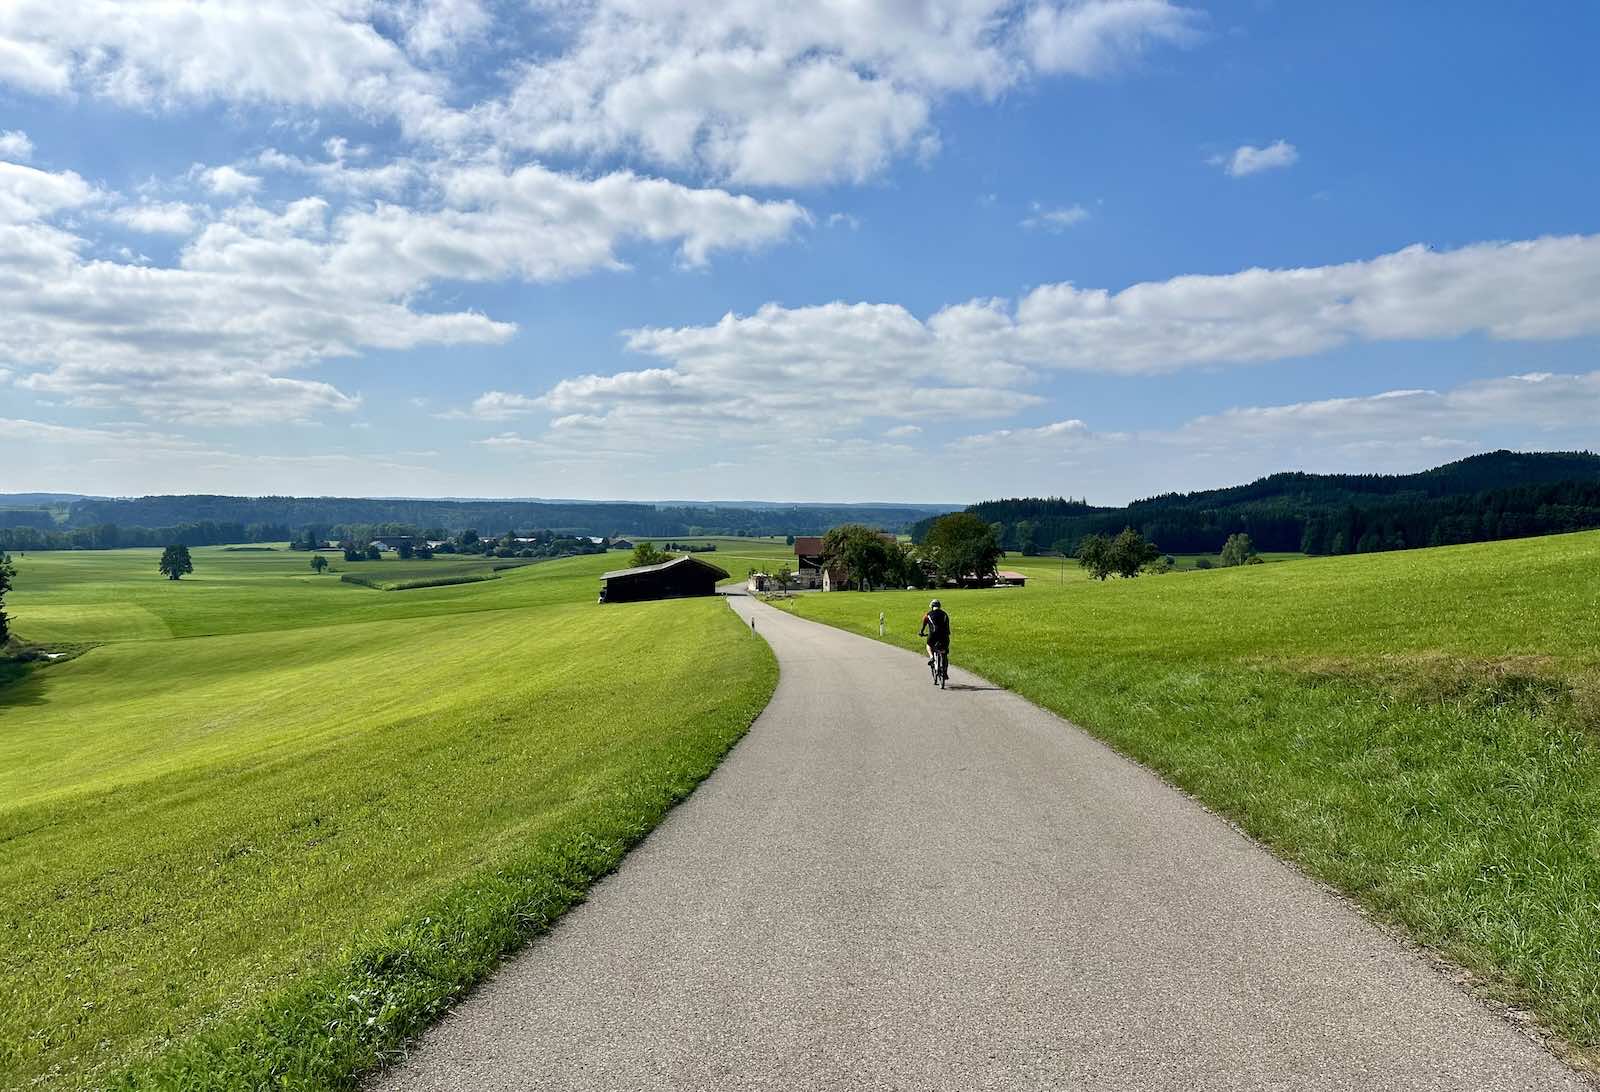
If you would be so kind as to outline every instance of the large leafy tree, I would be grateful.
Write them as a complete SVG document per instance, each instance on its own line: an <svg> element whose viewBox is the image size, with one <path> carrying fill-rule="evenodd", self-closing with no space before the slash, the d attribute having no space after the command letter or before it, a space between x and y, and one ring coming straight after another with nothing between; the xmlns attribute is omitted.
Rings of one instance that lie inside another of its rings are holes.
<svg viewBox="0 0 1600 1092"><path fill-rule="evenodd" d="M329 564L327 558L319 553L312 557L310 564L311 568L319 574L326 570Z"/></svg>
<svg viewBox="0 0 1600 1092"><path fill-rule="evenodd" d="M939 516L930 527L922 545L923 555L931 562L941 579L958 581L969 576L982 579L994 576L1003 551L994 526L968 511Z"/></svg>
<svg viewBox="0 0 1600 1092"><path fill-rule="evenodd" d="M843 569L851 583L862 589L872 585L883 585L898 581L900 562L899 546L884 539L879 532L860 524L846 524L829 531L823 538L822 555L825 565L831 569Z"/></svg>
<svg viewBox="0 0 1600 1092"><path fill-rule="evenodd" d="M178 544L166 546L158 566L160 573L176 582L183 575L193 572L193 565L187 545Z"/></svg>
<svg viewBox="0 0 1600 1092"><path fill-rule="evenodd" d="M636 544L631 559L631 566L639 567L657 564L670 560L670 555L656 548L652 542L646 541Z"/></svg>

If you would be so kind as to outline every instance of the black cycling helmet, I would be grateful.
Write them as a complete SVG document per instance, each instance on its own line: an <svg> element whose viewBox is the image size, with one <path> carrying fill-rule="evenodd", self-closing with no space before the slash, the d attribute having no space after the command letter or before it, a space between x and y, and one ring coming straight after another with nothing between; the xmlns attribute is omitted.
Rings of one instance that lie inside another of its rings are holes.
<svg viewBox="0 0 1600 1092"><path fill-rule="evenodd" d="M930 605L930 609L935 608L941 607L941 602L937 597L931 601Z"/></svg>

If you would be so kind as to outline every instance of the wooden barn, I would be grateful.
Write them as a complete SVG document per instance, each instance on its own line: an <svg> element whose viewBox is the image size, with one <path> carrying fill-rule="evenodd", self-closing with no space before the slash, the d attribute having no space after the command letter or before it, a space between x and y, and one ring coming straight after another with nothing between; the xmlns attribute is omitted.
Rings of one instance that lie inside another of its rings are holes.
<svg viewBox="0 0 1600 1092"><path fill-rule="evenodd" d="M695 556L684 556L662 563L603 573L599 602L612 603L714 595L717 583L729 579L729 574L721 568Z"/></svg>

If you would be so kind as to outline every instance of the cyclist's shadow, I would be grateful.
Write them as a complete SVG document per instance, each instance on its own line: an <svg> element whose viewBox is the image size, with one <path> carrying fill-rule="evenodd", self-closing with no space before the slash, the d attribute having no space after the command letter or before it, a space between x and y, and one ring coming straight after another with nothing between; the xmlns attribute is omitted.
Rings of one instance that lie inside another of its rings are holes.
<svg viewBox="0 0 1600 1092"><path fill-rule="evenodd" d="M994 691L1000 691L1005 689L997 686L987 685L976 685L956 683L952 682L947 685L946 689L950 691L967 691L971 692Z"/></svg>

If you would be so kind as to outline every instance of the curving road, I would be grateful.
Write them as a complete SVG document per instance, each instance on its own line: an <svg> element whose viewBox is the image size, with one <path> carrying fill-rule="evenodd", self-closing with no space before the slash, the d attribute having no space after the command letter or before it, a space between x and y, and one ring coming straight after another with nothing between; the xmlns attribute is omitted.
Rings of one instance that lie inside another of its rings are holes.
<svg viewBox="0 0 1600 1092"><path fill-rule="evenodd" d="M390 1092L421 1090L709 1089L1410 1090L1572 1090L1593 1087L1329 894L1139 767L1052 715L957 669L948 692L934 690L919 657L736 597L730 603L777 651L782 677L773 701L721 768L555 930L508 964L426 1037L405 1065L378 1082Z"/></svg>

